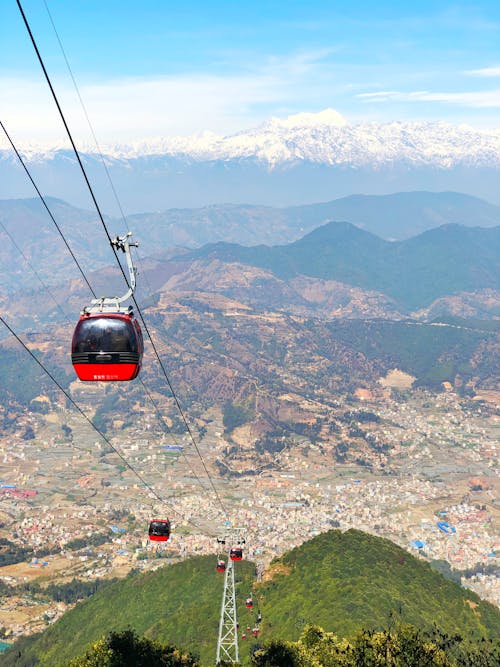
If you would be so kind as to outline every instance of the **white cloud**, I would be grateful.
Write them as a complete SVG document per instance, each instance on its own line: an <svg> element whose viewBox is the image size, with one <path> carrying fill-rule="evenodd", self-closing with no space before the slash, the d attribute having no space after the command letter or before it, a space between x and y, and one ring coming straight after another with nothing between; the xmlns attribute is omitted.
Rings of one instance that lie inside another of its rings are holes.
<svg viewBox="0 0 500 667"><path fill-rule="evenodd" d="M388 99L394 95L399 95L398 91L394 91L379 91L371 93L361 93L356 95L356 97L364 99L369 99L373 98L377 102L377 98L381 98Z"/></svg>
<svg viewBox="0 0 500 667"><path fill-rule="evenodd" d="M466 71L465 73L472 76L481 77L500 77L500 66L496 66L490 67L480 69L470 70Z"/></svg>
<svg viewBox="0 0 500 667"><path fill-rule="evenodd" d="M442 103L474 108L500 108L500 89L495 90L453 93L443 92L415 91L411 92L391 91L381 91L370 93L364 93L356 96L363 100L382 103L389 102L433 102Z"/></svg>
<svg viewBox="0 0 500 667"><path fill-rule="evenodd" d="M78 82L80 92L97 136L104 143L108 143L165 136L186 135L208 130L222 134L233 133L266 119L278 108L293 111L304 108L304 97L310 101L305 108L318 106L319 90L323 93L322 74L327 66L321 61L331 53L331 48L311 51L301 51L281 57L269 57L260 65L248 64L247 72L227 75L191 74L141 78L119 78L96 82ZM43 81L0 77L0 88L3 94L2 105L2 118L7 126L23 143L64 141L64 132L54 103ZM55 88L71 129L80 142L90 141L90 134L78 97L68 77L55 81Z"/></svg>
<svg viewBox="0 0 500 667"><path fill-rule="evenodd" d="M423 86L424 77L409 79L404 67L392 69L375 65L341 64L332 58L338 47L294 51L283 56L261 55L256 60L249 56L243 64L241 58L223 74L191 73L167 76L115 78L107 80L78 80L80 91L96 134L102 146L118 143L127 144L166 137L194 135L206 131L227 135L255 126L273 116L285 117L297 113L334 107L352 120L360 113L359 101L372 104L371 113L379 116L379 120L392 120L394 116L392 104L404 102L427 102L435 117L440 113L446 118L442 105L497 109L500 105L500 90L450 93L424 91L402 92L400 86L419 80L414 86ZM0 116L17 145L38 144L68 146L68 141L50 93L42 77L34 79L0 76L0 89L2 93ZM70 127L79 146L83 149L92 145L91 135L83 112L69 76L65 75L53 81ZM474 76L491 76L500 68L490 67L483 70L471 70ZM441 107L436 112L432 104ZM0 146L5 144L0 135ZM379 102L378 111L373 108Z"/></svg>
<svg viewBox="0 0 500 667"><path fill-rule="evenodd" d="M226 128L237 130L254 105L280 103L285 97L281 82L269 75L239 77L213 77L209 76L169 77L150 79L123 79L78 86L97 136L116 141L132 137L147 137L189 133L208 128L218 132ZM6 93L2 102L2 117L7 127L25 140L52 140L65 135L53 100L31 80L0 80L0 88ZM89 131L75 91L69 86L58 85L56 90L70 127L76 137L88 137Z"/></svg>

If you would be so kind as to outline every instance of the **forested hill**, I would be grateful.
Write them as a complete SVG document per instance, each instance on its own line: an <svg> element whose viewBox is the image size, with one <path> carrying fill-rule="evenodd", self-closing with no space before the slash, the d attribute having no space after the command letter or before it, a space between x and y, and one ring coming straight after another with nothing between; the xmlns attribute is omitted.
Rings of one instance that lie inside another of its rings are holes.
<svg viewBox="0 0 500 667"><path fill-rule="evenodd" d="M254 618L245 607L245 598L252 589L255 607L262 612L261 633L257 641L240 642L243 664L248 664L249 649L272 639L297 640L307 623L318 624L340 636L348 636L360 629L384 629L395 623L410 623L423 630L436 627L449 634L459 634L467 639L496 638L500 630L500 612L492 605L432 570L429 565L388 541L354 530L343 532L332 530L313 539L273 562L260 584L253 579L253 564L244 561L236 564L239 627L253 626ZM87 646L107 632L131 627L139 633L164 642L168 641L200 654L202 665L213 664L216 649L218 622L222 592L222 577L215 572L215 556L193 558L152 573L132 575L103 589L65 615L38 638L24 640L3 656L3 665L20 667L34 664L35 656L40 667L65 665L69 659L82 654Z"/></svg>
<svg viewBox="0 0 500 667"><path fill-rule="evenodd" d="M426 306L437 298L463 291L473 291L487 288L496 289L500 286L498 269L500 241L500 228L468 228L453 224L445 225L404 241L388 242L347 222L331 222L316 229L297 241L288 245L270 247L263 245L248 247L225 243L209 244L182 257L183 262L189 259L217 259L224 262L236 262L269 270L276 276L286 279L301 275L327 280L333 280L356 287L374 290L394 299L402 310L409 311Z"/></svg>
<svg viewBox="0 0 500 667"><path fill-rule="evenodd" d="M303 625L313 623L342 636L351 634L360 628L384 629L395 619L428 630L435 624L447 633L457 633L467 636L497 637L500 630L500 610L432 569L428 563L414 556L388 540L352 529L345 532L334 530L324 533L283 555L267 572L264 581L258 588L258 596L265 601L266 623L279 626L281 636L298 639Z"/></svg>

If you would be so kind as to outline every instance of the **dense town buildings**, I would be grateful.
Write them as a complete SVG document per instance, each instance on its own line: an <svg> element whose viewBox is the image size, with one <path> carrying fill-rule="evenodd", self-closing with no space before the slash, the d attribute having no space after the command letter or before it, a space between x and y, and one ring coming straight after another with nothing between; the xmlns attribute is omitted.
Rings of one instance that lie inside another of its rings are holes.
<svg viewBox="0 0 500 667"><path fill-rule="evenodd" d="M498 557L498 454L495 435L498 419L491 405L460 398L451 391L436 395L421 391L404 400L389 396L373 403L361 398L355 408L370 410L380 421L356 425L384 448L365 448L360 462L338 460L335 447L340 436L323 429L316 442L304 437L274 456L274 465L263 467L254 475L236 457L231 467L242 466L242 475L218 477L216 462L229 450L230 436L224 433L221 414L212 408L198 445L233 525L245 532L246 556L265 568L272 558L326 530L356 528L390 539L427 561L443 561L459 573L462 583L492 602L500 605L500 585L493 569ZM17 419L15 430L0 436L0 536L34 551L30 561L0 567L0 579L13 587L33 580L65 582L75 577L96 578L122 576L132 568L155 568L193 554L217 552L213 534L225 534L225 517L187 435L177 435L175 446L155 425L155 412L144 409L131 427L112 437L112 444L165 501L161 506L136 476L77 415L58 405L46 414L26 413ZM4 598L0 610L0 626L9 637L32 632L57 619L67 607L63 603L39 604L23 594ZM174 528L164 552L156 554L147 538L147 524L152 515L169 515ZM34 437L25 438L30 428Z"/></svg>

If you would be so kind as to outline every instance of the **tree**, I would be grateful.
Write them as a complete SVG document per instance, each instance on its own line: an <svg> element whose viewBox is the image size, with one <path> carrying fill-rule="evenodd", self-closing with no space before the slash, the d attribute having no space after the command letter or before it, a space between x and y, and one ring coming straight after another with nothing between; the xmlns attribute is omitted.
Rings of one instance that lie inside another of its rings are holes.
<svg viewBox="0 0 500 667"><path fill-rule="evenodd" d="M111 631L108 635L92 645L83 656L70 662L68 667L199 667L199 664L192 654L184 653L172 645L165 644L139 636L131 628L119 632Z"/></svg>
<svg viewBox="0 0 500 667"><path fill-rule="evenodd" d="M256 667L313 667L313 663L306 657L306 652L300 644L281 640L271 640L265 647L254 652L252 656L252 664Z"/></svg>
<svg viewBox="0 0 500 667"><path fill-rule="evenodd" d="M236 428L250 421L254 418L254 412L251 406L240 403L232 403L231 401L227 401L223 407L223 419L224 431L227 435Z"/></svg>
<svg viewBox="0 0 500 667"><path fill-rule="evenodd" d="M498 651L493 643L483 643L480 650L464 647L456 657L450 655L456 644L462 641L460 637L452 637L436 632L431 636L423 633L411 625L401 624L395 631L372 631L362 630L352 637L340 639L331 632L326 632L318 626L307 625L298 643L276 640L269 642L262 648L256 651L252 657L253 667L458 667L492 667L498 664Z"/></svg>

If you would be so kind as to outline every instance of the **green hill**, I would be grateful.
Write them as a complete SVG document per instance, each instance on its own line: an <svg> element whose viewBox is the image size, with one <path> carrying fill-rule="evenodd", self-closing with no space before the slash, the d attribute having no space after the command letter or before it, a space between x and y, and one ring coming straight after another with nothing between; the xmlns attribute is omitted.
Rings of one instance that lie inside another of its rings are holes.
<svg viewBox="0 0 500 667"><path fill-rule="evenodd" d="M361 628L380 629L388 627L394 619L409 623L423 630L432 628L434 624L447 633L459 633L465 636L496 637L500 631L500 611L474 594L432 570L429 564L413 556L390 541L355 530L344 532L332 530L317 537L285 554L266 574L271 578L257 586L257 595L263 610L263 636L270 634L297 640L305 624L316 624L341 636L349 635Z"/></svg>
<svg viewBox="0 0 500 667"><path fill-rule="evenodd" d="M332 339L340 342L365 355L368 360L381 364L388 369L396 367L416 377L416 384L439 391L443 381L453 382L458 374L465 383L474 377L480 377L482 381L497 377L499 369L499 361L489 348L494 345L496 322L487 323L451 321L449 326L421 323L409 320L402 321L360 320L350 319L346 320L333 320L325 325ZM331 338L325 336L324 339L327 343Z"/></svg>
<svg viewBox="0 0 500 667"><path fill-rule="evenodd" d="M393 622L411 623L420 629L429 629L436 625L446 633L458 633L467 638L494 638L500 633L500 612L493 606L432 570L429 565L388 541L352 529L344 533L332 530L292 550L274 562L261 583L253 581L253 565L246 561L237 564L238 615L241 629L253 624L253 615L245 608L244 601L253 584L254 601L262 613L260 642L275 639L297 640L306 623L316 623L340 636L351 634L362 628L375 629L387 627ZM215 573L214 557L193 557L176 565L145 574L134 574L99 591L92 597L76 606L40 636L20 642L2 658L5 667L34 665L56 667L83 653L87 645L109 631L131 627L139 634L164 642L169 641L184 649L199 653L203 665L214 664L223 578ZM257 643L253 639L239 643L244 664L248 664L249 649Z"/></svg>
<svg viewBox="0 0 500 667"><path fill-rule="evenodd" d="M35 664L32 660L37 657L39 667L55 667L66 665L69 659L83 654L87 645L96 640L110 630L122 630L130 626L140 635L166 641L200 654L204 664L213 664L215 660L219 616L223 586L223 576L215 571L216 556L198 556L174 565L160 568L154 572L130 575L125 579L111 584L79 604L32 641L28 640L25 646L17 647L3 655L2 665L25 666ZM252 586L254 567L249 561L237 564L236 574L238 602L238 615L244 617L245 600ZM20 649L22 654L21 659L15 657Z"/></svg>
<svg viewBox="0 0 500 667"><path fill-rule="evenodd" d="M349 285L378 291L396 300L400 307L409 311L427 306L437 298L465 291L473 291L486 288L497 289L499 285L498 270L500 239L500 228L468 228L453 224L444 225L405 241L393 242L386 241L347 222L331 222L316 229L290 245L245 247L227 243L210 244L181 257L182 261L201 258L218 259L225 262L239 262L271 271L280 278L287 279L300 275L329 280L335 280Z"/></svg>

